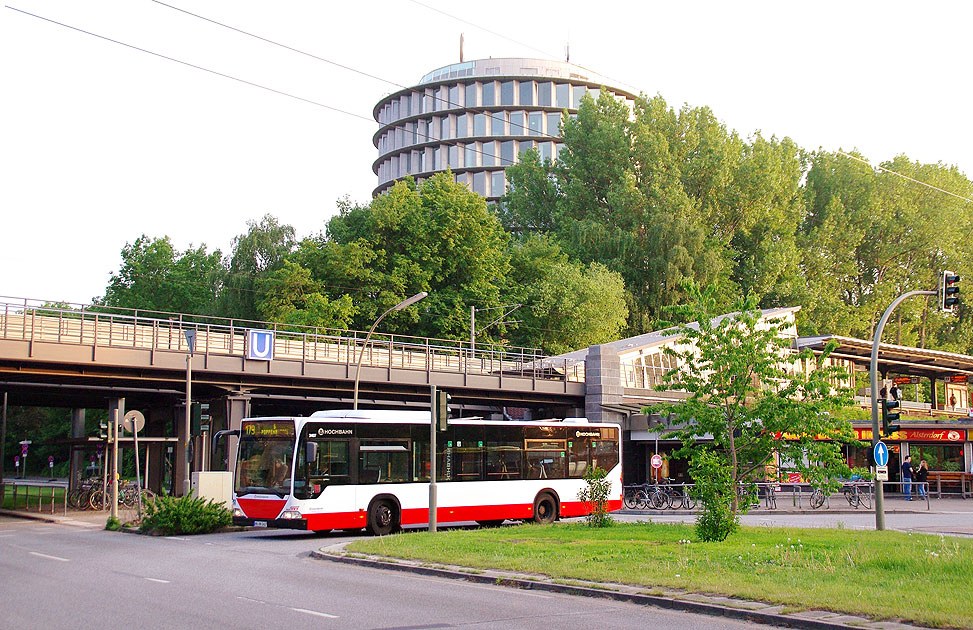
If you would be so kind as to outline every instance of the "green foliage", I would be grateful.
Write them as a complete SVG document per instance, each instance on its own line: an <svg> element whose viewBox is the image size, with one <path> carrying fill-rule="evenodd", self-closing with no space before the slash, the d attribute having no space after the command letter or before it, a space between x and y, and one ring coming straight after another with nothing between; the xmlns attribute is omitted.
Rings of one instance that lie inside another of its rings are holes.
<svg viewBox="0 0 973 630"><path fill-rule="evenodd" d="M597 343L605 343L619 338L625 325L627 317L624 282L621 275L598 263L586 265L571 262L554 241L546 237L530 236L525 241L512 245L509 301L525 305L516 313L522 324L512 326L510 338L517 345L542 348L547 354L559 354Z"/></svg>
<svg viewBox="0 0 973 630"><path fill-rule="evenodd" d="M117 531L121 529L122 525L117 517L109 516L106 522L105 530L112 531Z"/></svg>
<svg viewBox="0 0 973 630"><path fill-rule="evenodd" d="M724 540L739 527L739 518L733 508L733 501L736 494L734 481L727 462L723 454L705 450L693 451L690 473L694 482L691 492L699 502L700 506L696 522L696 534L702 542L719 542Z"/></svg>
<svg viewBox="0 0 973 630"><path fill-rule="evenodd" d="M366 206L345 206L328 224L326 237L302 245L299 255L302 264L323 287L334 287L332 294L354 291L357 308L352 318L354 327L365 330L385 310L412 294L427 290L430 294L418 307L391 313L382 323L385 332L458 339L468 338L470 306L489 307L502 305L501 292L509 271L507 244L509 239L496 216L487 209L485 200L444 173L417 185L410 181L401 182ZM503 327L487 332L482 341L496 340L503 332Z"/></svg>
<svg viewBox="0 0 973 630"><path fill-rule="evenodd" d="M592 467L587 470L584 476L585 486L578 492L578 500L585 504L589 512L585 517L585 522L592 527L611 527L615 522L611 517L608 510L608 503L611 492L611 481L606 478L607 472L599 467Z"/></svg>
<svg viewBox="0 0 973 630"><path fill-rule="evenodd" d="M232 254L229 261L225 286L221 294L220 307L220 315L226 317L255 320L261 318L258 306L262 296L258 287L259 279L279 269L296 247L295 231L292 226L281 223L274 217L267 213L260 221L248 221L248 233L234 237Z"/></svg>
<svg viewBox="0 0 973 630"><path fill-rule="evenodd" d="M209 533L232 524L232 513L221 504L204 498L187 495L179 498L167 496L160 496L145 504L145 515L140 526L143 532L156 532L169 535Z"/></svg>
<svg viewBox="0 0 973 630"><path fill-rule="evenodd" d="M104 298L95 301L106 306L158 311L203 314L215 314L217 309L216 301L226 273L222 263L222 254L217 250L209 254L204 245L177 253L168 237L151 239L142 234L134 243L124 245L121 253L122 263L118 273L112 272Z"/></svg>
<svg viewBox="0 0 973 630"><path fill-rule="evenodd" d="M284 261L283 266L256 281L260 297L257 307L260 317L268 321L307 326L331 328L347 328L351 323L355 310L351 297L346 294L331 300L322 293L324 288L312 280L310 270L290 261Z"/></svg>
<svg viewBox="0 0 973 630"><path fill-rule="evenodd" d="M683 440L682 454L695 457L698 450L711 449L722 454L734 486L764 479L768 466L779 464L798 471L816 487L831 489L837 486L835 479L850 474L842 452L843 444L856 442L850 422L831 412L851 405L850 391L841 386L844 371L825 364L833 345L817 356L806 350L791 356L787 320L764 318L753 297L743 298L734 305L735 313L714 319L714 300L711 289L704 291L688 286L695 299L688 310L698 323L678 329L686 345L665 350L678 366L665 374L660 389L687 391L688 398L680 403L659 404L651 409L667 416L671 436ZM731 507L734 515L741 510L736 493L731 493ZM807 372L790 368L803 364L814 367ZM712 435L712 442L699 442L704 435ZM816 439L825 434L830 440Z"/></svg>

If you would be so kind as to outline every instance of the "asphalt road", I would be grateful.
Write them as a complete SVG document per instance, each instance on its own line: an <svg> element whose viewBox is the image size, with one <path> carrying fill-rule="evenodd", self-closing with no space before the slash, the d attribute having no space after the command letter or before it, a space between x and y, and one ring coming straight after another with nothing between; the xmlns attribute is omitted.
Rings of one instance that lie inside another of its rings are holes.
<svg viewBox="0 0 973 630"><path fill-rule="evenodd" d="M530 591L351 566L312 559L309 551L350 537L335 535L311 535L282 531L242 532L192 537L151 537L107 532L92 526L54 524L0 517L0 628L195 628L238 628L281 627L396 630L446 628L588 629L603 628L643 630L647 627L742 629L756 624L589 598Z"/></svg>

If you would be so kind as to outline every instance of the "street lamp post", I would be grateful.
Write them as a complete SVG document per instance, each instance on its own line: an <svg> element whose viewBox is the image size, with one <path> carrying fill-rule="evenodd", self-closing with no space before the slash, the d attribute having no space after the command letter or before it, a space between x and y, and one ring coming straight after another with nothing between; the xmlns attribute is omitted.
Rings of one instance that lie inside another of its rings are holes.
<svg viewBox="0 0 973 630"><path fill-rule="evenodd" d="M870 364L870 387L872 430L872 448L880 441L878 387L878 359L880 342L883 331L886 324L896 306L909 297L918 296L936 296L938 291L912 291L901 295L894 300L886 310L880 320L874 332ZM885 530L884 493L883 481L875 480L875 508L876 530Z"/></svg>
<svg viewBox="0 0 973 630"><path fill-rule="evenodd" d="M413 304L426 297L428 293L424 291L414 295L399 303L384 312L373 324L367 334L358 357L354 386L353 401L353 409L358 410L358 402L359 380L363 356L365 349L372 334L377 326L390 312L401 310Z"/></svg>
<svg viewBox="0 0 973 630"><path fill-rule="evenodd" d="M184 426L185 436L185 470L183 484L183 496L189 496L191 489L190 471L191 465L191 456L189 447L191 440L191 401L192 397L191 392L192 360L196 338L196 329L185 329L183 332L187 342L188 350L186 361L186 389L185 412Z"/></svg>

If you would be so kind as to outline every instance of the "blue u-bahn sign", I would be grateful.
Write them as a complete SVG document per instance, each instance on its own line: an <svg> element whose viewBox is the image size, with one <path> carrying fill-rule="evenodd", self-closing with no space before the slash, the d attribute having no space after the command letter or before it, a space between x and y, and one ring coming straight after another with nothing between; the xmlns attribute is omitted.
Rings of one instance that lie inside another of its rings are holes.
<svg viewBox="0 0 973 630"><path fill-rule="evenodd" d="M883 442L879 441L874 445L873 450L874 458L876 466L887 466L889 457L888 448Z"/></svg>
<svg viewBox="0 0 973 630"><path fill-rule="evenodd" d="M274 359L274 332L270 330L250 329L247 334L246 355L247 359L269 361Z"/></svg>

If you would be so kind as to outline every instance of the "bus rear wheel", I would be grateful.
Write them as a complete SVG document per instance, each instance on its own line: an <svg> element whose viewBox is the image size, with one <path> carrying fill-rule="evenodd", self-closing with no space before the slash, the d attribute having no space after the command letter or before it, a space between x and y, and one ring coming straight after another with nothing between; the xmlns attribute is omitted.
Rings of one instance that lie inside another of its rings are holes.
<svg viewBox="0 0 973 630"><path fill-rule="evenodd" d="M540 524L551 524L557 519L557 502L551 494L544 492L537 496L534 503L533 514L533 522Z"/></svg>
<svg viewBox="0 0 973 630"><path fill-rule="evenodd" d="M387 535L398 531L400 524L400 519L397 506L391 501L385 499L373 502L368 511L367 528L368 533L380 536Z"/></svg>

